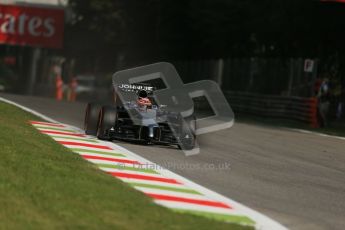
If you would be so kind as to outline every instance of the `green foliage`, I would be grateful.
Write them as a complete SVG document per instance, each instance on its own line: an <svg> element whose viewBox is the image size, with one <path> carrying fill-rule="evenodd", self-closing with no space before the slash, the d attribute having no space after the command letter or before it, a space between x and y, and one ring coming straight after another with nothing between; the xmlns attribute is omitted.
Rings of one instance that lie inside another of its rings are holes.
<svg viewBox="0 0 345 230"><path fill-rule="evenodd" d="M345 9L338 4L329 4L311 0L265 0L259 1L251 0L141 0L71 0L71 6L77 17L70 26L67 34L71 34L70 39L66 43L70 43L69 50L88 50L93 54L100 55L111 59L121 53L129 60L155 60L201 58L211 58L235 56L243 56L247 57L256 56L282 56L286 57L297 56L318 56L341 49L345 49L342 40L345 35L343 30L344 24Z"/></svg>

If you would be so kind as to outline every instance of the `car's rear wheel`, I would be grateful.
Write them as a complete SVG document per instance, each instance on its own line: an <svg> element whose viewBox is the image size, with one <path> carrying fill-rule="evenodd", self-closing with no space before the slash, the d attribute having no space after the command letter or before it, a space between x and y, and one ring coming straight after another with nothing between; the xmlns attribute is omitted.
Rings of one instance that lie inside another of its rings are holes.
<svg viewBox="0 0 345 230"><path fill-rule="evenodd" d="M99 116L98 128L97 132L97 136L99 139L106 140L111 140L111 136L109 134L109 130L115 126L117 117L117 111L116 107L112 106L103 106L100 111Z"/></svg>
<svg viewBox="0 0 345 230"><path fill-rule="evenodd" d="M102 106L98 104L94 103L88 103L86 109L85 113L84 126L85 133L88 135L91 135L96 136L98 127L98 123L99 113L101 109Z"/></svg>

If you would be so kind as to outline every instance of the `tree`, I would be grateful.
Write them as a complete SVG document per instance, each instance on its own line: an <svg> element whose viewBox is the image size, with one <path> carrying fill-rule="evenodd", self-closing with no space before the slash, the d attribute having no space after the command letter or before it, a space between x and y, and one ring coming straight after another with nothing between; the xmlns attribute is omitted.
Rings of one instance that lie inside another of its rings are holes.
<svg viewBox="0 0 345 230"><path fill-rule="evenodd" d="M75 55L104 57L102 62L114 63L118 54L124 55L129 63L143 63L157 60L213 58L235 56L275 56L280 57L303 56L318 56L340 49L344 50L343 39L345 35L344 30L344 8L339 5L326 5L313 0L292 0L288 1L266 0L258 1L250 0L126 0L71 0L70 4L74 12L74 18L67 27L66 44L66 52ZM336 20L331 14L337 14Z"/></svg>

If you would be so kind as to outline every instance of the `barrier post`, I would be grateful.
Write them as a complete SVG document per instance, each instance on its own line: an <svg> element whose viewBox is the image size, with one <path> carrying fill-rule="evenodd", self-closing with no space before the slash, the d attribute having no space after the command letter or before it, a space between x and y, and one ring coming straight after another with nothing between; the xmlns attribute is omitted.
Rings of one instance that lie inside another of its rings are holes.
<svg viewBox="0 0 345 230"><path fill-rule="evenodd" d="M310 124L312 128L319 128L318 115L318 99L316 97L312 97L309 102L310 110Z"/></svg>
<svg viewBox="0 0 345 230"><path fill-rule="evenodd" d="M63 98L63 83L62 79L60 75L57 75L56 78L56 100L61 101Z"/></svg>
<svg viewBox="0 0 345 230"><path fill-rule="evenodd" d="M69 87L70 87L69 100L69 101L74 102L76 99L77 94L76 96L77 81L75 77L72 77L71 80Z"/></svg>

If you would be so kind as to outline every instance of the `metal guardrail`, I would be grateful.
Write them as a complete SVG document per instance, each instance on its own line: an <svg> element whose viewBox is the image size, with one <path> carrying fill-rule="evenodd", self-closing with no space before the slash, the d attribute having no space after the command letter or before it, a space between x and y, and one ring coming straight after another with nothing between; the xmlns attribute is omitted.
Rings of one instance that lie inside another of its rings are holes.
<svg viewBox="0 0 345 230"><path fill-rule="evenodd" d="M229 91L225 91L224 94L235 113L255 115L257 116L298 121L309 124L310 126L315 128L318 127L317 104L317 99L315 98L294 97L288 96L283 96L265 95L250 93ZM196 111L200 111L211 110L210 106L205 99L199 98L194 99Z"/></svg>
<svg viewBox="0 0 345 230"><path fill-rule="evenodd" d="M318 127L317 112L317 99L315 98L291 97L287 96L283 96L263 95L250 93L236 92L229 92L224 92L224 93L234 111L240 113L244 113L274 118L279 118L299 121L310 124L310 126L314 127Z"/></svg>

